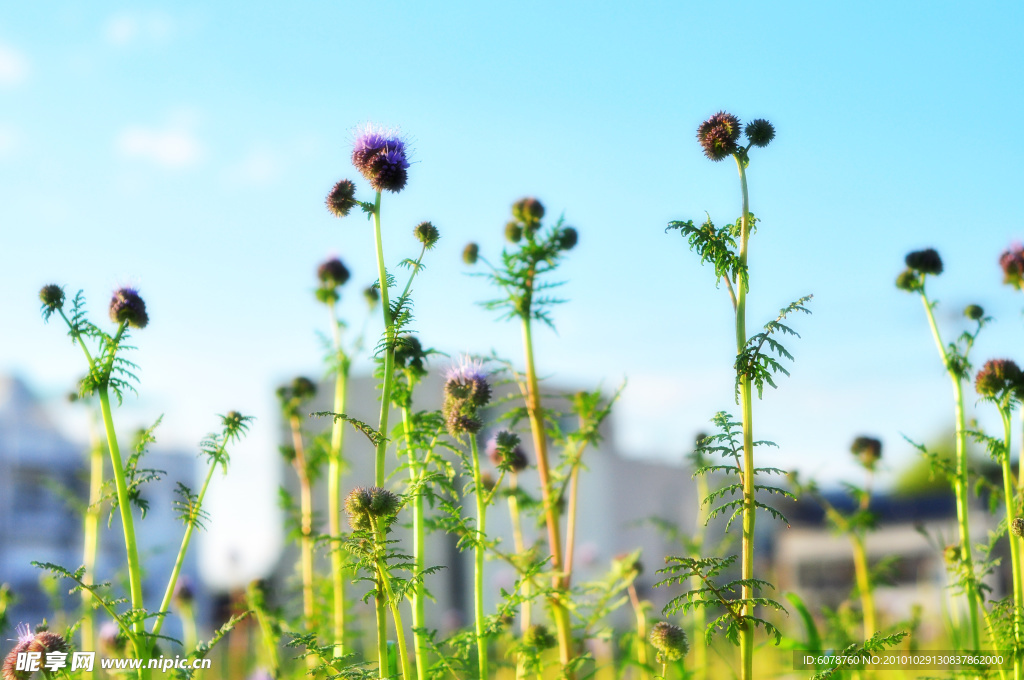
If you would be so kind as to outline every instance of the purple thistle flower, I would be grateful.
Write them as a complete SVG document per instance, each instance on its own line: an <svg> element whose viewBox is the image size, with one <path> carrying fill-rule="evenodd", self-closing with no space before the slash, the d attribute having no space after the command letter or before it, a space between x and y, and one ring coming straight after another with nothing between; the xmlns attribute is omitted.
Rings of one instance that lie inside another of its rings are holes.
<svg viewBox="0 0 1024 680"><path fill-rule="evenodd" d="M1019 290L1024 288L1024 247L1019 243L1013 243L1010 248L1001 254L999 261L1001 267L1004 273L1004 283L1013 286Z"/></svg>
<svg viewBox="0 0 1024 680"><path fill-rule="evenodd" d="M377 192L385 191L398 192L404 188L407 180L408 161L406 144L397 131L377 127L368 123L357 135L353 145L352 160L353 164Z"/></svg>
<svg viewBox="0 0 1024 680"><path fill-rule="evenodd" d="M140 329L145 328L149 321L145 304L137 290L131 287L125 286L115 291L110 302L109 313L111 321L117 324L126 323L132 327Z"/></svg>

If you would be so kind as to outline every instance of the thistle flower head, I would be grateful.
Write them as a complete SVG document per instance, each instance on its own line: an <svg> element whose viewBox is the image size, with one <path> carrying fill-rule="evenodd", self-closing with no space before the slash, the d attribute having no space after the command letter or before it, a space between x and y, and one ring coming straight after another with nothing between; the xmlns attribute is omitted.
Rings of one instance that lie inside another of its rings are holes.
<svg viewBox="0 0 1024 680"><path fill-rule="evenodd" d="M923 250L910 252L905 259L907 267L923 274L940 275L943 271L943 263L938 253L935 249L929 248Z"/></svg>
<svg viewBox="0 0 1024 680"><path fill-rule="evenodd" d="M505 230L505 238L511 243L516 243L520 241L523 235L523 227L518 221L513 220L506 223Z"/></svg>
<svg viewBox="0 0 1024 680"><path fill-rule="evenodd" d="M720 161L738 151L737 141L740 133L740 122L738 118L731 114L724 112L720 112L713 115L699 126L697 133L698 140L704 150L705 155L712 161Z"/></svg>
<svg viewBox="0 0 1024 680"><path fill-rule="evenodd" d="M343 285L350 279L350 273L346 266L336 256L325 261L318 266L317 273L318 279L322 285L328 288L334 289Z"/></svg>
<svg viewBox="0 0 1024 680"><path fill-rule="evenodd" d="M387 519L397 514L401 504L399 497L394 493L380 487L373 486L371 487L357 487L346 497L345 508L352 528L358 530L367 530L373 527L370 518Z"/></svg>
<svg viewBox="0 0 1024 680"><path fill-rule="evenodd" d="M1016 517L1011 520L1009 527L1011 532L1014 536L1020 537L1024 537L1024 518L1020 517Z"/></svg>
<svg viewBox="0 0 1024 680"><path fill-rule="evenodd" d="M326 198L325 202L328 209L331 213L340 218L348 215L357 202L354 197L355 195L355 186L352 181L345 179L336 183Z"/></svg>
<svg viewBox="0 0 1024 680"><path fill-rule="evenodd" d="M523 471L528 465L528 460L525 453L520 445L520 439L518 435L506 430L500 430L488 442L486 449L487 454L494 465L500 469L517 473Z"/></svg>
<svg viewBox="0 0 1024 680"><path fill-rule="evenodd" d="M895 282L896 288L909 292L915 292L921 290L922 286L920 275L912 269L907 268L899 274Z"/></svg>
<svg viewBox="0 0 1024 680"><path fill-rule="evenodd" d="M1013 286L1019 290L1024 289L1024 246L1019 243L1015 243L1007 250L1001 254L999 262L1004 274L1004 283Z"/></svg>
<svg viewBox="0 0 1024 680"><path fill-rule="evenodd" d="M372 311L380 301L380 293L378 288L374 286L370 286L364 290L364 298Z"/></svg>
<svg viewBox="0 0 1024 680"><path fill-rule="evenodd" d="M135 288L125 286L116 290L112 297L109 308L110 320L117 324L125 324L138 329L145 328L149 321L145 304Z"/></svg>
<svg viewBox="0 0 1024 680"><path fill-rule="evenodd" d="M512 207L512 216L519 222L535 229L545 215L545 209L542 203L534 197L525 197L514 203Z"/></svg>
<svg viewBox="0 0 1024 680"><path fill-rule="evenodd" d="M775 130L772 124L768 121L764 119L756 119L746 125L744 131L749 142L755 146L764 147L768 145L774 138L775 134Z"/></svg>
<svg viewBox="0 0 1024 680"><path fill-rule="evenodd" d="M64 637L48 630L37 630L34 640L34 644L42 647L44 654L52 652L60 652L67 653L70 649L68 644Z"/></svg>
<svg viewBox="0 0 1024 680"><path fill-rule="evenodd" d="M427 249L432 249L436 244L440 237L438 229L429 221L423 221L414 228L414 234L419 242Z"/></svg>
<svg viewBox="0 0 1024 680"><path fill-rule="evenodd" d="M462 256L463 262L468 265L474 265L477 261L479 254L479 246L475 243L470 242L466 245L463 251Z"/></svg>
<svg viewBox="0 0 1024 680"><path fill-rule="evenodd" d="M527 629L523 634L523 642L525 646L541 651L553 648L557 643L556 638L544 624L534 624Z"/></svg>
<svg viewBox="0 0 1024 680"><path fill-rule="evenodd" d="M566 227L558 233L558 244L560 249L566 251L571 250L578 242L578 233L576 229L572 227Z"/></svg>
<svg viewBox="0 0 1024 680"><path fill-rule="evenodd" d="M972 304L965 307L963 315L969 319L977 321L983 319L984 315L984 310L980 305Z"/></svg>
<svg viewBox="0 0 1024 680"><path fill-rule="evenodd" d="M867 436L857 436L853 442L850 449L852 454L858 457L862 465L869 470L873 470L876 464L881 457L882 448L882 444L880 440L876 438Z"/></svg>
<svg viewBox="0 0 1024 680"><path fill-rule="evenodd" d="M49 316L58 310L62 309L65 298L65 294L63 288L55 284L50 284L43 287L40 291L39 296L42 303L42 311L44 318L48 320Z"/></svg>
<svg viewBox="0 0 1024 680"><path fill-rule="evenodd" d="M367 124L364 128L358 131L353 145L352 162L359 172L368 180L376 192L384 191L399 192L406 186L408 164L406 143L398 131Z"/></svg>
<svg viewBox="0 0 1024 680"><path fill-rule="evenodd" d="M481 408L489 403L491 396L491 389L487 380L488 376L481 361L463 356L458 363L451 366L446 373L445 392L446 397L471 402L474 407Z"/></svg>
<svg viewBox="0 0 1024 680"><path fill-rule="evenodd" d="M975 386L977 391L981 396L989 398L999 398L1011 391L1021 392L1024 387L1024 375L1019 367L1014 361L1007 359L994 359L986 362L976 377Z"/></svg>
<svg viewBox="0 0 1024 680"><path fill-rule="evenodd" d="M659 622L652 628L649 639L652 645L659 653L659 657L664 660L673 661L684 658L689 650L689 645L685 631L678 626L665 622Z"/></svg>

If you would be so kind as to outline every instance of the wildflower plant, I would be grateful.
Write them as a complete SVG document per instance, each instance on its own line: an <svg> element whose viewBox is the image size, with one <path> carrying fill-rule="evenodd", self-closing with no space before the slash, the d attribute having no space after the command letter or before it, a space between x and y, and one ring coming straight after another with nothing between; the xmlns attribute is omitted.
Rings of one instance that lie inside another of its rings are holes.
<svg viewBox="0 0 1024 680"><path fill-rule="evenodd" d="M736 222L717 229L709 216L700 227L692 221L671 221L667 230L678 230L704 263L710 263L714 268L717 282L725 281L734 311L737 355L734 367L736 372L736 397L742 412L742 448L725 454L736 456L738 485L726 487L724 493L739 493L740 497L725 504L724 509L742 520L741 580L735 582L740 598L733 600L726 594L732 590L709 584L709 579L721 572L725 563L715 559L678 558L670 571L673 575L666 583L682 574L701 577L706 585L702 592L711 594L727 608L727 613L709 625L709 630L726 622L727 637L740 645L742 680L753 678L753 635L755 625L763 625L770 632L777 633L771 624L754 616L754 605L762 604L781 609L781 605L767 598L757 597L756 592L768 586L767 582L753 578L755 512L760 508L774 515L776 511L757 499L758 485L754 479L759 470L754 464L753 389L761 398L765 384L775 387L775 375L789 373L781 361L792 360L792 356L779 340L780 335L798 335L785 321L794 312L808 312L806 305L811 296L803 297L782 309L776 319L766 324L763 331L748 337L746 328L749 285L748 254L750 238L756 231L758 221L749 208L747 173L752 147L766 147L775 138L775 129L768 120L758 119L743 126L738 118L730 113L718 112L698 127L697 138L707 158L716 162L732 157L736 163L740 178L741 212ZM734 423L720 413L723 434L731 449ZM786 493L774 487L763 487L767 492ZM775 472L774 468L761 468L762 473ZM746 145L741 142L741 134L746 137Z"/></svg>
<svg viewBox="0 0 1024 680"><path fill-rule="evenodd" d="M143 484L159 479L161 472L139 467L146 445L153 441L152 428L144 432L134 454L123 459L114 425L111 393L121 402L124 391L135 391L137 366L119 354L132 348L127 344L130 329L144 329L149 321L146 305L136 289L125 286L114 291L108 310L110 319L117 327L112 335L88 319L83 294L79 292L65 311L66 298L62 287L51 284L40 290L44 322L57 315L64 321L73 343L81 348L88 366L88 374L80 383L80 397L97 396L113 472L112 512L117 509L120 516L125 545L128 577L128 610L121 610L122 601L109 597L109 584L95 583L85 565L73 572L60 565L48 563L32 563L45 570L77 583L73 591L89 592L82 601L102 608L113 618L131 646L136 658L149 659L154 655L194 531L203 527L208 517L202 506L213 474L218 467L226 473L228 461L227 447L246 433L251 418L233 411L221 417L222 432L208 436L200 445L201 453L207 460L207 474L198 493L179 483L177 505L178 516L186 527L160 606L151 613L147 610L142 591L143 568L136 540L134 506L144 518L148 506L140 492ZM150 678L149 668L141 668L138 673L140 680ZM151 617L153 621L150 631L145 624Z"/></svg>
<svg viewBox="0 0 1024 680"><path fill-rule="evenodd" d="M503 296L484 303L485 308L501 312L501 319L518 320L521 324L525 358L525 373L521 385L526 402L526 413L529 420L541 490L550 559L552 586L548 601L554 621L562 671L571 677L579 661L573 638L567 598L571 582L571 572L567 567L560 523L560 494L549 455L547 422L543 407L534 357L533 330L535 321L553 327L550 309L562 301L550 295L549 291L562 284L548 281L546 277L555 270L564 254L578 243L578 233L561 219L546 228L543 224L545 208L537 198L528 197L516 202L512 208L512 221L504 228L509 245L502 252L500 264L493 265L480 255L478 245L472 242L464 249L463 258L468 265L482 260L489 270L484 274Z"/></svg>
<svg viewBox="0 0 1024 680"><path fill-rule="evenodd" d="M972 649L980 649L981 612L983 608L983 596L975 573L969 522L969 473L966 442L967 432L964 406L963 383L968 380L971 370L969 354L983 326L989 321L980 307L971 304L965 311L965 316L976 324L974 331L964 331L955 343L944 344L933 312L938 303L929 298L926 287L928 277L941 275L944 268L940 255L933 248L910 252L905 259L906 269L898 275L896 282L897 288L920 296L940 357L953 385L956 435L956 463L951 480L956 499L960 553L959 563L962 567L963 585L967 600L967 625Z"/></svg>

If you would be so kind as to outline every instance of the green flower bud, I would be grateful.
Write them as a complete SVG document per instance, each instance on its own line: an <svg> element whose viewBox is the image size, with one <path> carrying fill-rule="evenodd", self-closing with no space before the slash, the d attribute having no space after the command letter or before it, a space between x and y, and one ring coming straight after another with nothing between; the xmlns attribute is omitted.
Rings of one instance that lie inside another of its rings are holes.
<svg viewBox="0 0 1024 680"><path fill-rule="evenodd" d="M414 228L414 234L419 242L423 244L425 248L429 249L433 248L436 243L439 239L439 232L437 228L428 221L423 221Z"/></svg>
<svg viewBox="0 0 1024 680"><path fill-rule="evenodd" d="M351 210L356 204L356 200L354 199L355 187L354 183L347 179L338 182L332 189L326 199L326 205L329 211L337 217L341 218L347 216Z"/></svg>
<svg viewBox="0 0 1024 680"><path fill-rule="evenodd" d="M476 263L479 255L479 246L475 243L468 243L463 250L462 258L465 264L472 265Z"/></svg>
<svg viewBox="0 0 1024 680"><path fill-rule="evenodd" d="M909 292L919 291L922 287L920 275L912 269L906 269L898 276L895 283L897 288Z"/></svg>
<svg viewBox="0 0 1024 680"><path fill-rule="evenodd" d="M864 467L870 470L874 469L875 465L881 456L882 448L882 444L880 440L876 438L865 436L858 436L851 445L851 453L858 457Z"/></svg>
<svg viewBox="0 0 1024 680"><path fill-rule="evenodd" d="M1011 520L1010 525L1010 530L1013 535L1019 537L1024 537L1024 518L1020 517L1016 517Z"/></svg>
<svg viewBox="0 0 1024 680"><path fill-rule="evenodd" d="M523 235L523 228L521 224L515 221L509 221L505 227L505 236L508 241L512 243L516 243L520 241Z"/></svg>
<svg viewBox="0 0 1024 680"><path fill-rule="evenodd" d="M984 316L984 311L982 307L978 305L972 304L966 307L964 311L964 316L974 321L981 320Z"/></svg>
<svg viewBox="0 0 1024 680"><path fill-rule="evenodd" d="M650 635L650 641L652 645L659 653L660 659L672 661L683 659L689 651L689 645L685 631L680 627L664 622L658 622L652 629Z"/></svg>
<svg viewBox="0 0 1024 680"><path fill-rule="evenodd" d="M534 225L538 224L545 214L545 208L536 198L530 197L526 197L513 204L512 211L513 217L523 224L530 225Z"/></svg>
<svg viewBox="0 0 1024 680"><path fill-rule="evenodd" d="M771 123L764 119L756 119L746 125L744 132L752 145L760 147L766 147L774 138L775 134L775 130Z"/></svg>
<svg viewBox="0 0 1024 680"><path fill-rule="evenodd" d="M943 272L943 263L937 251L931 248L919 251L914 251L908 254L905 259L906 265L910 268L924 274L938 275Z"/></svg>
<svg viewBox="0 0 1024 680"><path fill-rule="evenodd" d="M566 227L558 234L558 244L560 249L567 251L572 249L578 242L578 234L576 229L572 227Z"/></svg>
<svg viewBox="0 0 1024 680"><path fill-rule="evenodd" d="M54 284L49 284L42 288L39 295L42 305L44 315L48 317L49 315L63 307L65 296L63 288Z"/></svg>

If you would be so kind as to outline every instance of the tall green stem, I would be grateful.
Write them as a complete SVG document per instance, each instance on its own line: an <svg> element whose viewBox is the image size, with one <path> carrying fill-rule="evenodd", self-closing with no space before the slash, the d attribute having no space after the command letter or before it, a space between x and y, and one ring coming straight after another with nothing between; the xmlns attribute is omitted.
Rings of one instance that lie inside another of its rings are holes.
<svg viewBox="0 0 1024 680"><path fill-rule="evenodd" d="M1016 490L1010 460L1011 432L1011 414L1008 408L1000 407L1004 430L1004 449L1001 462L1003 478L1007 524L1011 558L1014 605L1014 631L1015 649L1019 649L1022 641L1021 615L1024 610L1024 576L1021 572L1021 539L1010 530L1013 522L1017 517ZM1014 654L1014 680L1022 680L1022 661L1019 654Z"/></svg>
<svg viewBox="0 0 1024 680"><path fill-rule="evenodd" d="M83 564L85 568L83 575L83 583L90 584L95 583L95 568L99 539L103 478L103 445L95 426L95 414L90 407L90 436L91 440L90 455L90 488L88 506L84 512L83 540ZM97 643L94 623L93 602L94 597L88 589L82 589L83 615L81 630L82 650L96 651Z"/></svg>
<svg viewBox="0 0 1024 680"><path fill-rule="evenodd" d="M850 538L853 550L855 574L861 601L863 617L863 635L865 640L870 639L877 630L875 609L870 578L869 564L864 540L862 536L856 533L851 533Z"/></svg>
<svg viewBox="0 0 1024 680"><path fill-rule="evenodd" d="M152 632L154 636L159 634L168 609L169 610L174 591L179 577L196 523L202 508L203 502L214 472L217 466L216 461L211 461L197 500L196 505L186 523L186 528L159 610ZM223 454L224 444L220 448L219 453Z"/></svg>
<svg viewBox="0 0 1024 680"><path fill-rule="evenodd" d="M742 407L743 445L744 452L743 465L743 518L741 578L745 581L742 591L742 597L746 602L743 608L744 623L740 631L741 664L741 680L751 680L753 676L753 625L750 619L753 614L752 599L754 595L753 587L749 583L753 576L755 513L755 503L751 377L745 373L740 378L740 396ZM736 321L736 339L738 356L744 351L747 341L745 326L746 320L746 300L748 284L747 265L747 252L750 233L748 191L743 158L735 155L740 177L742 200L741 234L739 256L739 268L737 284Z"/></svg>
<svg viewBox="0 0 1024 680"><path fill-rule="evenodd" d="M412 502L413 506L413 555L416 575L422 574L425 568L425 514L424 499L421 486L425 472L425 462L415 461L415 448L412 444L412 414L409 405L402 408L403 425L407 444L407 452L411 486L415 491ZM418 680L426 680L427 675L426 661L427 647L424 632L426 624L425 609L426 590L423 581L418 579L412 592L413 640L417 676ZM411 388L411 375L407 370L406 375Z"/></svg>
<svg viewBox="0 0 1024 680"><path fill-rule="evenodd" d="M980 596L975 581L969 524L969 496L966 441L967 434L965 420L962 380L956 369L951 363L937 326L930 301L922 287L921 296L931 330L939 352L953 385L955 401L956 435L956 478L953 485L956 499L958 524L960 536L960 557L964 569L970 577L966 589L968 600L968 619L973 650L980 650L980 625L979 620Z"/></svg>
<svg viewBox="0 0 1024 680"><path fill-rule="evenodd" d="M386 344L384 366L384 372L378 432L380 437L376 447L375 470L375 485L381 487L385 485L385 466L387 443L388 422L391 405L391 393L393 377L395 346L395 336L390 304L382 241L380 212L381 200L381 192L377 192L374 207L374 230L381 297L385 327L385 338Z"/></svg>
<svg viewBox="0 0 1024 680"><path fill-rule="evenodd" d="M488 680L488 663L487 642L484 632L484 605L483 601L484 581L484 562L486 527L486 512L485 491L482 480L478 443L475 435L470 436L477 517L477 535L474 545L474 595L475 629L477 640L479 679Z"/></svg>
<svg viewBox="0 0 1024 680"><path fill-rule="evenodd" d="M344 426L344 422L335 418L332 428L328 468L328 527L331 543L331 555L333 627L333 657L339 658L345 655L345 589L344 566L341 542L341 470ZM350 361L342 349L340 331L335 305L331 304L329 308L335 353L338 363L335 381L334 402L334 413L345 413L347 383L350 367Z"/></svg>
<svg viewBox="0 0 1024 680"><path fill-rule="evenodd" d="M694 672L696 680L706 680L708 672L707 665L707 646L704 640L704 636L707 624L705 607L696 607L693 611L693 630ZM707 532L707 525L710 509L703 501L709 496L710 490L706 475L701 474L696 477L696 481L698 497L697 524L693 538L695 554L691 557L701 558ZM691 589L697 591L705 586L699 576L695 575L691 577Z"/></svg>
<svg viewBox="0 0 1024 680"><path fill-rule="evenodd" d="M572 641L569 615L564 601L567 576L564 571L557 499L552 498L552 494L546 435L534 359L530 318L528 313L523 316L523 332L526 367L527 390L526 401L536 456L546 522L552 569L553 592L549 600L558 636L560 663L569 680L575 675L567 670L571 661L575 658Z"/></svg>

